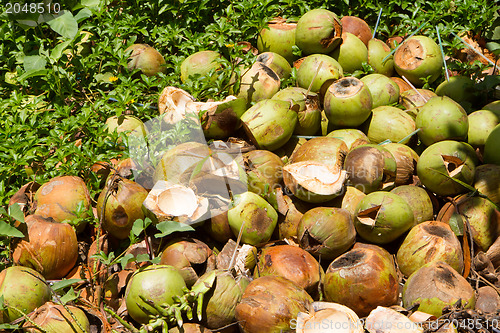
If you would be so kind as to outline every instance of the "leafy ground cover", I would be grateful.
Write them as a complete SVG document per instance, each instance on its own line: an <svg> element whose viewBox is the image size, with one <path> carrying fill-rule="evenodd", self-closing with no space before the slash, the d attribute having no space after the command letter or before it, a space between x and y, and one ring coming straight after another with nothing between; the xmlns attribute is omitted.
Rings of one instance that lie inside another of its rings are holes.
<svg viewBox="0 0 500 333"><path fill-rule="evenodd" d="M60 14L7 13L8 4L1 5L0 34L2 41L0 48L0 111L0 201L3 223L11 225L6 204L19 188L31 180L41 184L58 175L75 175L86 179L92 198L97 198L102 189L102 181L92 169L93 163L128 157L124 134L108 134L104 122L111 116L134 115L145 121L158 116L157 99L164 86L180 87L199 100L222 99L230 94L232 74L239 69L234 67L234 59L240 58L248 65L255 59L251 53L244 53L243 40L256 46L257 34L271 18L279 16L295 21L311 8L327 8L340 16L352 15L364 18L371 27L375 26L378 13L382 10L376 37L384 40L396 36L407 36L419 28L420 33L437 40L436 27L439 29L445 54L453 58L466 46L451 33L459 35L467 32L484 47L487 42L493 61L498 48L498 7L494 1L475 0L432 2L422 0L356 1L250 0L241 1L177 0L140 1L100 0L60 1ZM215 50L224 54L227 70L214 80L193 80L183 84L180 79L180 64L188 55L201 50ZM157 49L166 59L166 72L148 78L137 71L127 71L127 47L135 43L145 43ZM451 61L448 68L459 73L479 77L488 66L482 62ZM12 265L10 237L1 240L0 269ZM484 83L484 102L492 98L497 81ZM98 219L88 218L91 224L96 225ZM432 90L436 88L437 83L426 87ZM102 258L110 264L113 258ZM10 215L17 216L18 212L10 211Z"/></svg>

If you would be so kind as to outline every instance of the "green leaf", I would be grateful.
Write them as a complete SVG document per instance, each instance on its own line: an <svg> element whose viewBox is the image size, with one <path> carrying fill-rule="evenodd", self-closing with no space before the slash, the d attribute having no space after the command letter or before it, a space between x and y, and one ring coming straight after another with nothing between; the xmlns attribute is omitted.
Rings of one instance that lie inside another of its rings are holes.
<svg viewBox="0 0 500 333"><path fill-rule="evenodd" d="M488 42L487 44L486 42L486 47L488 50L496 55L499 55L500 53L500 43L494 42Z"/></svg>
<svg viewBox="0 0 500 333"><path fill-rule="evenodd" d="M72 13L66 10L63 14L52 20L47 22L52 29L57 33L66 38L73 39L78 32L78 24L77 20L73 17Z"/></svg>
<svg viewBox="0 0 500 333"><path fill-rule="evenodd" d="M24 214L19 204L17 203L15 203L8 207L8 215L18 221L22 223L26 222L25 221L24 218Z"/></svg>
<svg viewBox="0 0 500 333"><path fill-rule="evenodd" d="M196 230L192 227L188 225L179 222L173 221L165 221L157 224L156 226L160 233L156 234L155 235L156 238L159 238L167 236L173 233L174 232L179 232L192 231Z"/></svg>
<svg viewBox="0 0 500 333"><path fill-rule="evenodd" d="M26 30L30 28L36 27L38 24L38 22L33 20L17 20L18 25L22 28Z"/></svg>
<svg viewBox="0 0 500 333"><path fill-rule="evenodd" d="M19 81L23 81L29 78L37 76L44 76L49 73L49 70L45 69L38 70L34 69L26 72L18 78Z"/></svg>
<svg viewBox="0 0 500 333"><path fill-rule="evenodd" d="M47 62L44 58L38 55L33 55L35 56L25 56L23 62L24 68L26 72L34 71L37 70L41 70L45 68Z"/></svg>
<svg viewBox="0 0 500 333"><path fill-rule="evenodd" d="M133 235L138 236L139 236L144 229L144 221L141 219L137 219L133 224L132 230Z"/></svg>
<svg viewBox="0 0 500 333"><path fill-rule="evenodd" d="M62 55L63 51L71 44L71 41L65 41L65 42L57 44L53 49L50 55L50 58L55 61L58 61Z"/></svg>
<svg viewBox="0 0 500 333"><path fill-rule="evenodd" d="M8 329L12 330L20 328L19 327L19 325L15 325L4 323L5 324L0 324L0 330L10 330Z"/></svg>
<svg viewBox="0 0 500 333"><path fill-rule="evenodd" d="M66 294L61 297L60 298L61 303L66 304L78 298L80 292L76 293L75 292L73 288L74 287L71 287Z"/></svg>
<svg viewBox="0 0 500 333"><path fill-rule="evenodd" d="M83 6L88 7L94 7L99 6L100 2L100 0L82 0L81 3Z"/></svg>
<svg viewBox="0 0 500 333"><path fill-rule="evenodd" d="M462 236L464 233L464 223L463 219L461 215L455 212L451 215L451 216L448 223L449 223L450 227L457 237L458 236Z"/></svg>
<svg viewBox="0 0 500 333"><path fill-rule="evenodd" d="M7 223L3 221L0 221L0 236L9 237L20 237L20 238L24 237L24 234L20 231L14 227Z"/></svg>
<svg viewBox="0 0 500 333"><path fill-rule="evenodd" d="M107 72L103 74L96 74L94 77L94 78L97 82L104 83L111 83L110 79L115 75L111 74L113 73Z"/></svg>
<svg viewBox="0 0 500 333"><path fill-rule="evenodd" d="M140 263L141 262L146 262L150 260L150 258L148 254L146 253L141 253L136 256L136 261Z"/></svg>
<svg viewBox="0 0 500 333"><path fill-rule="evenodd" d="M78 283L85 282L85 280L81 279L63 279L63 280L53 283L51 287L55 291L61 290L73 284Z"/></svg>
<svg viewBox="0 0 500 333"><path fill-rule="evenodd" d="M123 270L127 264L133 261L134 261L135 257L131 253L127 253L127 254L123 256L120 260L120 264L122 267Z"/></svg>
<svg viewBox="0 0 500 333"><path fill-rule="evenodd" d="M74 16L76 17L74 17L77 22L78 23L79 23L87 18L91 17L93 15L91 11L87 8L83 8Z"/></svg>

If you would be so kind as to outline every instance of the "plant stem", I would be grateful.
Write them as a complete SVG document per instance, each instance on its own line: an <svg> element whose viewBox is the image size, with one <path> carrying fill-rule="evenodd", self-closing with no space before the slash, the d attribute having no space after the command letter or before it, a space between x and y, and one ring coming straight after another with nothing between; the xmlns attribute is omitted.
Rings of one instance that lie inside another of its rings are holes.
<svg viewBox="0 0 500 333"><path fill-rule="evenodd" d="M447 67L447 65L443 48L438 26L435 26L436 30L438 39L439 45L441 52L443 60L445 71L446 79L449 83L449 75Z"/></svg>
<svg viewBox="0 0 500 333"><path fill-rule="evenodd" d="M380 21L381 15L383 10L381 7L378 14L378 16L374 30L372 37L373 38L375 38L376 34Z"/></svg>
<svg viewBox="0 0 500 333"><path fill-rule="evenodd" d="M412 89L426 102L429 100L423 96L409 80L403 75L402 77L407 84L409 84Z"/></svg>
<svg viewBox="0 0 500 333"><path fill-rule="evenodd" d="M139 330L124 320L117 314L111 309L106 306L105 305L104 310L110 315L121 324L128 330L133 333L139 333Z"/></svg>
<svg viewBox="0 0 500 333"><path fill-rule="evenodd" d="M475 49L475 48L460 37L453 32L451 32L455 37L459 39L473 51L484 59L492 65L494 66L494 71L496 68L496 63L495 63L485 56L480 52Z"/></svg>

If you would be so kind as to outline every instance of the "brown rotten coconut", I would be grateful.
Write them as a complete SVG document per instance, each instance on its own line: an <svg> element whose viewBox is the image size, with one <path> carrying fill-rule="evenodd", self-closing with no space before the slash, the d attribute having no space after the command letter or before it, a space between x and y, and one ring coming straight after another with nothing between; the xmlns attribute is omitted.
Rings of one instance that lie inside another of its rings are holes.
<svg viewBox="0 0 500 333"><path fill-rule="evenodd" d="M463 273L464 263L462 248L458 239L448 224L438 221L428 221L417 225L412 228L401 245L397 253L397 257L398 267L405 276L409 276L421 267L428 263L442 261L447 263L459 273Z"/></svg>
<svg viewBox="0 0 500 333"><path fill-rule="evenodd" d="M473 289L469 282L450 266L443 262L432 262L425 265L411 275L407 280L404 286L402 297L404 307L408 308L414 305L419 304L418 310L424 312L440 317L444 308L454 306L460 299L462 306L468 309L473 309L475 305L475 294Z"/></svg>
<svg viewBox="0 0 500 333"><path fill-rule="evenodd" d="M191 287L198 279L203 274L207 271L215 270L215 257L211 249L204 243L196 239L184 240L176 241L166 247L161 254L160 264L170 265L178 269L182 275L186 283L187 287Z"/></svg>
<svg viewBox="0 0 500 333"><path fill-rule="evenodd" d="M89 216L89 210L91 207L91 200L89 192L85 183L80 177L72 176L60 176L52 178L49 182L42 185L37 191L35 195L36 207L35 214L47 218L51 218L58 222L70 222L80 217L78 224L75 226L77 231L80 232L85 228L86 222L85 218Z"/></svg>
<svg viewBox="0 0 500 333"><path fill-rule="evenodd" d="M395 182L397 186L405 184L409 184L413 182L413 176L416 175L416 167L419 157L417 153L413 149L406 145L401 143L387 143L382 145L386 149L394 156L396 163L397 167L396 172L396 178Z"/></svg>
<svg viewBox="0 0 500 333"><path fill-rule="evenodd" d="M313 301L311 297L305 290L286 278L278 276L264 276L254 280L247 286L240 302L236 307L236 316L235 316L243 333L267 333L285 331L291 331L292 320L296 318L299 312L304 312L308 310L310 305Z"/></svg>
<svg viewBox="0 0 500 333"><path fill-rule="evenodd" d="M124 239L128 237L134 222L138 219L144 219L145 216L142 209L142 205L148 194L148 192L140 185L133 181L118 176L110 178L99 196L97 203L97 213L100 220L102 217L102 226L109 234L119 239Z"/></svg>
<svg viewBox="0 0 500 333"><path fill-rule="evenodd" d="M389 190L395 186L397 167L396 161L393 155L386 149L382 146L371 144L366 144L351 149L344 161L344 168L347 172L349 176L349 184L357 188L365 193L368 193L382 189Z"/></svg>
<svg viewBox="0 0 500 333"><path fill-rule="evenodd" d="M16 264L32 268L40 273L47 279L61 279L73 268L78 258L78 246L76 233L72 227L68 224L55 222L51 219L46 219L37 215L30 215L26 219L28 230L27 236L16 244L14 248L13 258Z"/></svg>
<svg viewBox="0 0 500 333"><path fill-rule="evenodd" d="M29 315L30 321L26 321L23 326L24 332L35 333L40 332L39 328L41 328L48 333L65 332L86 333L91 331L90 323L84 311L78 307L69 305L56 304L52 302L47 302L33 313ZM36 323L37 327L33 326L31 322Z"/></svg>
<svg viewBox="0 0 500 333"><path fill-rule="evenodd" d="M330 264L327 270L323 281L326 300L332 302L336 302L347 306L353 310L361 317L365 316L378 306L390 306L396 304L398 297L398 278L395 265L391 255L387 251L380 247L373 245L357 243L353 249L337 258Z"/></svg>
<svg viewBox="0 0 500 333"><path fill-rule="evenodd" d="M129 55L128 70L140 69L144 74L148 76L152 76L157 74L161 72L165 72L166 68L165 64L166 64L164 57L154 48L146 44L133 44L124 51L129 52L130 51Z"/></svg>
<svg viewBox="0 0 500 333"><path fill-rule="evenodd" d="M289 245L277 245L264 248L260 254L254 274L255 279L262 276L281 276L287 278L306 290L311 294L315 294L318 289L318 285L323 274L323 270L316 259L309 253L297 246Z"/></svg>
<svg viewBox="0 0 500 333"><path fill-rule="evenodd" d="M367 47L369 41L372 37L371 29L367 23L362 19L358 17L354 16L343 16L341 19L342 28L342 32L350 33L358 37Z"/></svg>

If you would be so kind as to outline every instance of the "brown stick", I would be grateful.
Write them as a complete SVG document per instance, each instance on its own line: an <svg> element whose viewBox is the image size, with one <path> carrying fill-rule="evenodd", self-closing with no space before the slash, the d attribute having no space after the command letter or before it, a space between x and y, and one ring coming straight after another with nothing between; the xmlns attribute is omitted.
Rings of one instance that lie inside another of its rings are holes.
<svg viewBox="0 0 500 333"><path fill-rule="evenodd" d="M500 265L500 238L499 236L486 252L487 257L488 257L495 268L499 267Z"/></svg>

